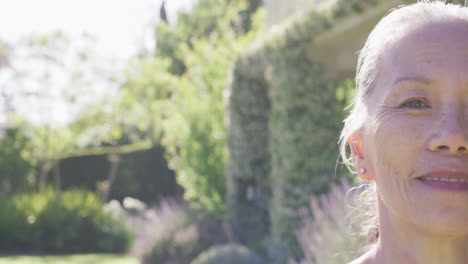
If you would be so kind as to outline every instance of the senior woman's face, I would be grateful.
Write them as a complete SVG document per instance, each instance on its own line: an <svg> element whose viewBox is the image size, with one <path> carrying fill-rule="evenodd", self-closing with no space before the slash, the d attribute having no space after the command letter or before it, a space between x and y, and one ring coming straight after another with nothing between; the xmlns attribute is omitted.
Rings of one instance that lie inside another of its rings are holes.
<svg viewBox="0 0 468 264"><path fill-rule="evenodd" d="M416 229L451 235L468 233L468 25L453 23L427 25L403 37L382 53L378 76L368 99L369 120L361 133L363 142L363 152L371 173L375 175L379 195L392 217L413 224Z"/></svg>

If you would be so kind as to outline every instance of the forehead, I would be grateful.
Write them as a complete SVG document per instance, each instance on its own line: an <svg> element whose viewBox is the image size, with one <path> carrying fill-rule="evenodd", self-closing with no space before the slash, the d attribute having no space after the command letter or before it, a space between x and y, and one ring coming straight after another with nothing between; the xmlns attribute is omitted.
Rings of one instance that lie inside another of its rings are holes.
<svg viewBox="0 0 468 264"><path fill-rule="evenodd" d="M405 75L429 75L426 77L436 78L452 74L464 75L468 70L468 23L452 21L454 22L449 22L429 23L416 29L410 29L400 38L391 44L382 51L379 62L378 69L377 82L387 81L391 81Z"/></svg>

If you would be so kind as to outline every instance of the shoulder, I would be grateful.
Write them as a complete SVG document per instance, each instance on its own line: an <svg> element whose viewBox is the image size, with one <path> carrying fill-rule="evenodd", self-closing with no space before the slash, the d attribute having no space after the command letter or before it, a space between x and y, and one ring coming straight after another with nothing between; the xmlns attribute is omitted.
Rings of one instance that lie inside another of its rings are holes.
<svg viewBox="0 0 468 264"><path fill-rule="evenodd" d="M371 260L368 258L363 258L361 257L357 259L347 264L372 264Z"/></svg>
<svg viewBox="0 0 468 264"><path fill-rule="evenodd" d="M364 255L360 257L349 263L347 264L373 264L372 259L367 256Z"/></svg>
<svg viewBox="0 0 468 264"><path fill-rule="evenodd" d="M375 264L374 258L375 260L375 256L372 251L372 250L364 254L358 258L353 261L347 264Z"/></svg>

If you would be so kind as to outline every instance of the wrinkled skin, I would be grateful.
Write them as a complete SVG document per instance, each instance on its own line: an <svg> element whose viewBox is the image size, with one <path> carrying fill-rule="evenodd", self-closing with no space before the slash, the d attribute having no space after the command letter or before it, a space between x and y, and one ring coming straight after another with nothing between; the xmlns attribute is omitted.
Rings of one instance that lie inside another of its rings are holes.
<svg viewBox="0 0 468 264"><path fill-rule="evenodd" d="M381 55L378 75L367 100L368 116L364 126L353 135L360 144L353 146L353 158L356 168L366 168L367 172L359 176L377 183L379 207L380 238L375 250L353 263L445 263L449 264L468 263L468 189L460 190L450 190L429 186L417 178L436 171L449 171L468 173L468 25L452 22L430 24L410 32L384 51Z"/></svg>

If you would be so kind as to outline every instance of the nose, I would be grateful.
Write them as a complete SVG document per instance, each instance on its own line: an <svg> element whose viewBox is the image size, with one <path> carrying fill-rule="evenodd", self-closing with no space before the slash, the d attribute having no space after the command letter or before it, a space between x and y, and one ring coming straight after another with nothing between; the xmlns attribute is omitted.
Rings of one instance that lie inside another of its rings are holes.
<svg viewBox="0 0 468 264"><path fill-rule="evenodd" d="M468 154L468 122L463 114L454 114L446 115L440 128L434 136L430 141L430 149L433 151L450 153L451 154Z"/></svg>

